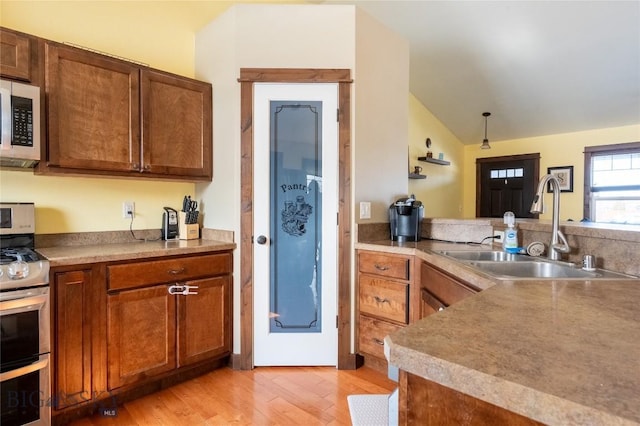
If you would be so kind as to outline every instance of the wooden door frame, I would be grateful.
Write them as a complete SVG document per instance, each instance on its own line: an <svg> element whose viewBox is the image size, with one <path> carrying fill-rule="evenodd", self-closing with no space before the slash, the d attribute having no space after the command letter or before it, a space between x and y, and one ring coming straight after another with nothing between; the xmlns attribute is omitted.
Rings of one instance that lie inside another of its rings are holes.
<svg viewBox="0 0 640 426"><path fill-rule="evenodd" d="M291 69L269 68L242 68L240 72L241 96L241 215L240 246L241 250L240 271L241 288L240 319L241 324L240 335L240 356L238 368L245 370L253 369L253 241L253 131L253 91L255 83L337 83L339 91L338 98L339 118L338 151L339 172L338 183L338 281L337 290L338 306L337 310L338 346L337 369L356 369L356 355L350 352L352 336L351 331L351 167L351 118L350 114L351 102L350 90L353 81L349 69Z"/></svg>
<svg viewBox="0 0 640 426"><path fill-rule="evenodd" d="M480 217L482 188L481 181L481 168L482 164L500 162L530 160L534 160L534 165L533 174L538 177L534 181L533 193L535 193L540 175L539 163L540 161L540 153L533 153L529 154L512 155L495 157L476 158L476 217ZM535 218L537 218L539 214L535 214Z"/></svg>

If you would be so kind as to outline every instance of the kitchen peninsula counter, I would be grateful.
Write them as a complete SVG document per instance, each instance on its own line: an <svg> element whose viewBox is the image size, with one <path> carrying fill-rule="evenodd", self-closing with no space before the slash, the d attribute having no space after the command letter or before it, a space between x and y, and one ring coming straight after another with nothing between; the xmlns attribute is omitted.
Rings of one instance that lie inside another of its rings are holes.
<svg viewBox="0 0 640 426"><path fill-rule="evenodd" d="M147 241L86 245L43 247L36 249L41 255L48 259L52 267L87 264L105 262L147 259L166 256L195 254L236 249L236 244L228 241L201 239L193 240Z"/></svg>
<svg viewBox="0 0 640 426"><path fill-rule="evenodd" d="M415 255L484 290L436 314L431 315L390 335L385 339L390 363L406 372L545 424L640 424L640 308L640 280L495 280L436 253L440 250L463 249L479 250L479 246L428 241L401 243L382 241L356 244L356 248Z"/></svg>

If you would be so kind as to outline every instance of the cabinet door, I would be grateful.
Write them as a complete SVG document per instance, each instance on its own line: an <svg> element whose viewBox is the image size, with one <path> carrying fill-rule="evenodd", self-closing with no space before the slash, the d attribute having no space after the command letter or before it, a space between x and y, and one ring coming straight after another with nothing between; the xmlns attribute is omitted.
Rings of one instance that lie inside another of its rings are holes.
<svg viewBox="0 0 640 426"><path fill-rule="evenodd" d="M421 266L421 275L420 273L421 288L422 310L421 317L427 316L440 310L476 293L477 291L456 280L438 269L423 262Z"/></svg>
<svg viewBox="0 0 640 426"><path fill-rule="evenodd" d="M76 271L55 273L54 345L53 350L54 361L53 376L53 386L54 408L60 409L86 401L92 398L91 364L91 319L88 314L88 301L89 295L88 288L91 278L91 272L86 269Z"/></svg>
<svg viewBox="0 0 640 426"><path fill-rule="evenodd" d="M177 296L178 316L178 365L183 366L214 357L230 352L231 345L230 310L231 306L230 289L230 276L219 277L190 281L186 284L197 286L197 294Z"/></svg>
<svg viewBox="0 0 640 426"><path fill-rule="evenodd" d="M31 81L31 40L28 36L14 33L4 29L0 29L0 76L5 77L28 81Z"/></svg>
<svg viewBox="0 0 640 426"><path fill-rule="evenodd" d="M175 345L176 328L175 319L175 296L169 294L166 286L162 285L111 294L107 296L108 318L107 322L108 380L108 388L111 390L176 368Z"/></svg>
<svg viewBox="0 0 640 426"><path fill-rule="evenodd" d="M142 70L141 77L142 90L143 154L143 171L155 174L173 175L212 179L212 88L210 84L153 70Z"/></svg>
<svg viewBox="0 0 640 426"><path fill-rule="evenodd" d="M97 171L138 171L140 162L139 89L139 68L131 64L79 49L47 42L46 47L45 78L48 113L48 166Z"/></svg>

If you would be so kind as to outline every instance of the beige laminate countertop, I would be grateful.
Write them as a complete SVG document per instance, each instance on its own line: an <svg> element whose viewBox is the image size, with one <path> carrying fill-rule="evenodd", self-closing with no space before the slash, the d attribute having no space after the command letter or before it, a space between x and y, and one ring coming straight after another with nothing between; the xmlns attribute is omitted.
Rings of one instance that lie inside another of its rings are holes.
<svg viewBox="0 0 640 426"><path fill-rule="evenodd" d="M185 255L217 251L231 250L236 247L235 243L215 240L197 239L193 240L149 241L143 242L117 243L94 245L64 246L37 248L36 251L49 260L51 267L92 263L131 260L176 255Z"/></svg>
<svg viewBox="0 0 640 426"><path fill-rule="evenodd" d="M387 337L390 363L408 372L544 423L568 425L611 425L640 424L640 280L537 280L513 281L491 280L479 273L475 281L471 269L437 254L433 250L451 249L453 245L428 241L400 244L388 241L370 243L357 243L355 248L416 255L445 269L484 290L438 313L425 318ZM478 249L478 247L455 244L456 249Z"/></svg>

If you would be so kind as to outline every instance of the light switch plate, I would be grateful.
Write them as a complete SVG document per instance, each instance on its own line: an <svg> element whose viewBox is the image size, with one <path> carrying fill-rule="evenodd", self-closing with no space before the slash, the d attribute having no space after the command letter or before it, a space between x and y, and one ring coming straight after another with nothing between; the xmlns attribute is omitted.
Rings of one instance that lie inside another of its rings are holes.
<svg viewBox="0 0 640 426"><path fill-rule="evenodd" d="M369 202L360 202L360 219L370 219L371 217L371 203Z"/></svg>

